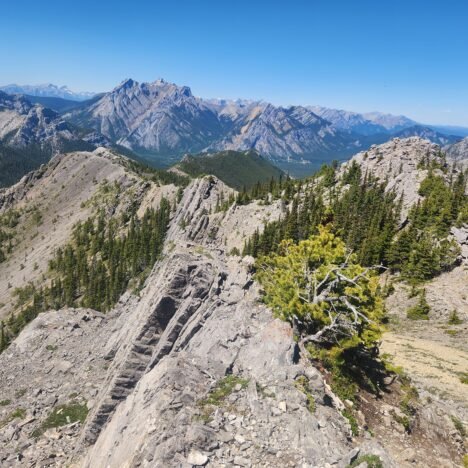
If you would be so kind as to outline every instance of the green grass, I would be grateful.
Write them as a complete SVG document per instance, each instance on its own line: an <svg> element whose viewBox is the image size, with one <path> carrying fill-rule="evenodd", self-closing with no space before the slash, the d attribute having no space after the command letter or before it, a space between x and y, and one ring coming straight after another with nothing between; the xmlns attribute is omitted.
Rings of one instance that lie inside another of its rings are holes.
<svg viewBox="0 0 468 468"><path fill-rule="evenodd" d="M407 314L407 318L411 319L412 320L429 320L429 309L419 304L416 305L408 309Z"/></svg>
<svg viewBox="0 0 468 468"><path fill-rule="evenodd" d="M11 412L8 416L2 420L0 420L0 428L2 428L15 419L21 419L25 418L26 410L22 408L17 408Z"/></svg>
<svg viewBox="0 0 468 468"><path fill-rule="evenodd" d="M453 325L458 325L463 323L463 321L458 315L456 310L453 310L450 315L448 320L448 324Z"/></svg>
<svg viewBox="0 0 468 468"><path fill-rule="evenodd" d="M238 376L232 375L228 375L219 381L216 386L208 395L203 401L203 404L219 406L225 398L233 392L236 385L240 384L242 388L246 388L249 381Z"/></svg>
<svg viewBox="0 0 468 468"><path fill-rule="evenodd" d="M7 399L3 400L0 400L0 406L8 406L11 402L11 400Z"/></svg>
<svg viewBox="0 0 468 468"><path fill-rule="evenodd" d="M359 435L359 426L357 421L353 414L350 410L346 409L342 411L342 415L347 419L351 427L351 431L354 437Z"/></svg>
<svg viewBox="0 0 468 468"><path fill-rule="evenodd" d="M233 375L229 375L218 381L214 389L203 399L199 401L197 405L200 410L200 414L197 418L195 418L207 424L211 420L214 409L222 405L225 399L234 391L235 387L239 384L242 389L246 388L250 380Z"/></svg>
<svg viewBox="0 0 468 468"><path fill-rule="evenodd" d="M49 429L59 427L79 421L83 423L86 419L88 412L86 403L73 402L69 404L61 405L53 410L39 428L34 431L33 436L38 438L44 432Z"/></svg>
<svg viewBox="0 0 468 468"><path fill-rule="evenodd" d="M367 467L370 468L384 468L382 461L379 456L371 454L366 454L362 456L361 456L348 466L347 468L354 468L358 466L363 463L367 463Z"/></svg>
<svg viewBox="0 0 468 468"><path fill-rule="evenodd" d="M461 437L465 438L467 435L467 433L464 425L462 421L456 417L455 416L451 416L451 419L455 427L459 433Z"/></svg>
<svg viewBox="0 0 468 468"><path fill-rule="evenodd" d="M309 411L309 412L314 413L316 409L316 404L315 399L312 394L310 390L309 383L308 379L304 376L301 376L296 379L295 384L296 388L300 391L306 396L307 400L307 407Z"/></svg>

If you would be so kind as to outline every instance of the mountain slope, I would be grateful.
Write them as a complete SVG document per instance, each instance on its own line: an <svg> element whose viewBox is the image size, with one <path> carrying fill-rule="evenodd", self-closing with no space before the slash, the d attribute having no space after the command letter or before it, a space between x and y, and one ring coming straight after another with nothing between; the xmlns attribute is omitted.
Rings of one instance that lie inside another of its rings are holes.
<svg viewBox="0 0 468 468"><path fill-rule="evenodd" d="M66 99L59 97L39 96L25 95L25 98L30 102L34 104L39 104L45 107L53 110L59 113L68 112L72 110L80 107L87 104L91 100L79 101Z"/></svg>
<svg viewBox="0 0 468 468"><path fill-rule="evenodd" d="M0 212L2 216L17 210L19 217L0 218L17 235L5 262L0 263L1 315L41 301L40 287L52 279L48 261L73 237L76 243L94 233L88 250L81 244L80 258L92 251L91 271L104 257L117 273L127 264L120 258L111 263L113 248L145 218L145 212L157 210L165 196L172 208L163 251L140 282L131 283L106 314L80 306L83 292L78 288L68 305L57 311L44 311L31 321L0 356L0 422L0 465L11 466L153 467L208 466L347 466L367 461L387 467L459 466L464 442L454 421L466 420L465 395L460 394L457 406L450 395L409 380L402 372L391 374L378 386L366 379L365 387L356 392L344 373L336 386L330 371L300 348L290 323L279 320L263 302L261 290L255 279L253 258L226 254L242 247L245 240L262 232L265 224L301 211L303 200L313 211L319 199L302 196L321 180L289 181L275 195L217 210L218 201L234 192L215 177L202 177L180 187L153 180L120 156L101 148L91 153L73 153L58 157L11 189L0 192ZM356 158L358 163L384 180L391 167L391 179L398 178L400 169L416 181L419 162L434 148L434 161L444 163L435 146L418 138L386 144ZM447 284L427 285L430 304L460 304L459 315L468 320L463 283L452 286L453 278ZM86 277L88 272L81 261L70 260L73 249L64 249L70 272ZM448 319L441 317L433 331L450 340L463 341L463 323L458 337L445 333ZM131 259L147 242L123 242ZM14 294L8 283L11 279L25 288L30 294ZM433 324L435 312L431 310L431 319L414 325L414 333ZM107 301L99 276L89 283ZM428 344L431 360L448 358ZM460 370L465 353L457 352L455 371ZM400 348L410 354L413 350L407 341ZM392 311L402 307L392 295ZM383 275L383 286L391 292L389 279ZM296 263L298 271L308 272L301 262ZM74 222L89 220L78 228L73 229ZM313 220L303 213L299 217L304 222ZM441 352L450 354L451 347L444 346ZM29 279L37 289L27 289ZM344 188L337 179L335 189ZM391 352L402 352L396 345ZM394 285L399 292L401 280Z"/></svg>
<svg viewBox="0 0 468 468"><path fill-rule="evenodd" d="M222 152L210 154L186 155L176 167L188 174L195 177L202 175L213 175L219 178L230 187L240 190L244 187L249 188L253 186L258 182L264 183L271 180L272 178L277 179L284 174L282 171L274 166L256 152L251 150L244 152L231 151L227 150Z"/></svg>
<svg viewBox="0 0 468 468"><path fill-rule="evenodd" d="M261 154L269 158L282 168L287 168L289 162L315 162L315 167L332 156L337 159L347 156L359 148L359 138L355 135L332 128L327 122L304 107L296 106L288 108L278 107L268 104L259 103L235 124L232 130L221 140L212 145L209 149L218 150L229 149L233 150L238 149L242 150L255 149Z"/></svg>
<svg viewBox="0 0 468 468"><path fill-rule="evenodd" d="M468 166L468 137L460 141L444 148L448 157L453 160L460 162Z"/></svg>

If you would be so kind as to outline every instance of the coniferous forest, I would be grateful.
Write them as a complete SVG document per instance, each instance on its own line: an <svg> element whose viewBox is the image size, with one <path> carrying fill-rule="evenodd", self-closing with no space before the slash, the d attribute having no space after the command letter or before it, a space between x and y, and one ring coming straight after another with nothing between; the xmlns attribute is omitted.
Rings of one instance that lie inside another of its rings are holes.
<svg viewBox="0 0 468 468"><path fill-rule="evenodd" d="M283 182L272 181L270 186L255 187L249 192L239 193L238 198L245 203L256 197L251 193L255 190L261 199L264 192L282 199L290 207L280 219L266 224L262 232L257 231L245 242L243 253L256 257L276 252L281 241L287 238L297 242L317 233L320 225L332 225L334 232L344 240L347 246L357 257L358 262L365 266L381 264L396 272L400 272L403 278L415 283L429 279L447 269L453 264L459 252L455 243L447 239L451 226L468 222L468 204L466 195L467 173L459 173L446 179L431 169L419 189L422 200L410 210L406 224L401 226L400 217L402 201L392 192L385 192L385 182L381 182L368 174L362 174L360 167L353 162L338 181L335 166L324 166L315 178L305 181L287 180Z"/></svg>
<svg viewBox="0 0 468 468"><path fill-rule="evenodd" d="M119 219L107 217L102 209L96 216L76 225L73 232L71 242L56 251L54 258L49 262L49 281L46 287L37 288L32 284L15 290L17 313L12 315L6 323L0 324L0 351L4 349L26 324L33 320L39 313L51 309L57 310L65 306L90 308L104 312L110 310L129 287L137 290L142 287L147 275L161 254L170 214L170 203L163 198L158 209L149 208L140 219L134 212L130 215L123 213Z"/></svg>

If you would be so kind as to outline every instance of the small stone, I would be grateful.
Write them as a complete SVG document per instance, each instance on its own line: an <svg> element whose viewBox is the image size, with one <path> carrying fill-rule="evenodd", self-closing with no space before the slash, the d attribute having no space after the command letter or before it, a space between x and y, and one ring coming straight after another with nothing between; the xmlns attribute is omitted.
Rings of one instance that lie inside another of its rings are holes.
<svg viewBox="0 0 468 468"><path fill-rule="evenodd" d="M206 465L209 459L207 456L200 452L196 450L191 450L187 458L187 463L191 464L193 466L202 466Z"/></svg>
<svg viewBox="0 0 468 468"><path fill-rule="evenodd" d="M45 432L47 433L43 434L48 438L54 440L59 440L62 436L61 432L60 434L56 429L51 429Z"/></svg>
<svg viewBox="0 0 468 468"><path fill-rule="evenodd" d="M217 435L219 440L222 442L227 443L233 440L233 436L229 432L222 430L220 431L219 431Z"/></svg>
<svg viewBox="0 0 468 468"><path fill-rule="evenodd" d="M243 444L245 442L245 438L238 434L236 434L234 438L235 438L236 442L240 443L238 444Z"/></svg>
<svg viewBox="0 0 468 468"><path fill-rule="evenodd" d="M243 466L248 467L246 466L251 466L251 460L240 456L235 456L234 459L234 464L236 465Z"/></svg>
<svg viewBox="0 0 468 468"><path fill-rule="evenodd" d="M348 453L347 458L346 456L349 465L353 463L357 458L360 452L360 448L356 447Z"/></svg>
<svg viewBox="0 0 468 468"><path fill-rule="evenodd" d="M271 411L272 415L275 416L279 416L281 414L281 410L279 408L273 407L272 406Z"/></svg>
<svg viewBox="0 0 468 468"><path fill-rule="evenodd" d="M282 412L286 412L287 410L287 406L285 401L281 401L278 405L278 407Z"/></svg>

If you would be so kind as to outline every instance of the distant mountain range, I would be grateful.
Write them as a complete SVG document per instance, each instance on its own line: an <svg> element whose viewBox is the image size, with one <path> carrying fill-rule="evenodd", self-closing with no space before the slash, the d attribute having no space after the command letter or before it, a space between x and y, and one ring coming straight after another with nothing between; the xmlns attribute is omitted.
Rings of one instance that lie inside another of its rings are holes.
<svg viewBox="0 0 468 468"><path fill-rule="evenodd" d="M75 101L83 101L91 98L97 93L87 92L75 92L71 90L66 86L58 86L53 84L31 85L24 85L11 84L4 86L0 86L0 90L10 94L20 94L41 97L49 97L60 98Z"/></svg>
<svg viewBox="0 0 468 468"><path fill-rule="evenodd" d="M329 108L318 106L308 106L310 110L331 123L334 127L367 136L379 134L390 134L395 133L409 127L417 125L416 122L404 116L397 116L375 112L361 114L354 112Z"/></svg>
<svg viewBox="0 0 468 468"><path fill-rule="evenodd" d="M382 143L395 136L421 136L442 145L454 143L462 138L444 134L405 117L378 113L361 114L318 107L295 106L283 107L260 101L202 99L194 96L189 88L159 80L152 83L140 83L128 78L110 92L99 96L85 104L66 113L64 117L79 126L93 129L101 133L112 141L129 149L154 164L171 165L187 153L233 150L245 151L254 149L279 167L297 175L309 173L323 163L335 159L345 159L370 145Z"/></svg>
<svg viewBox="0 0 468 468"><path fill-rule="evenodd" d="M452 135L441 128L422 125L404 116L397 116L375 112L363 114L314 106L276 106L263 101L204 99L194 96L189 88L160 80L150 83L140 83L128 78L111 91L90 97L92 93L76 94L65 88L52 85L37 86L7 87L14 95L2 93L0 105L0 143L3 147L28 152L28 161L36 150L41 152L40 162L68 146L76 147L101 145L118 147L129 156L141 159L155 166L168 167L180 161L185 155L225 151L256 151L276 166L296 176L309 175L322 164L334 160L344 160L358 152L396 137L418 136L445 147L460 141L462 137ZM17 92L28 93L21 96Z"/></svg>

